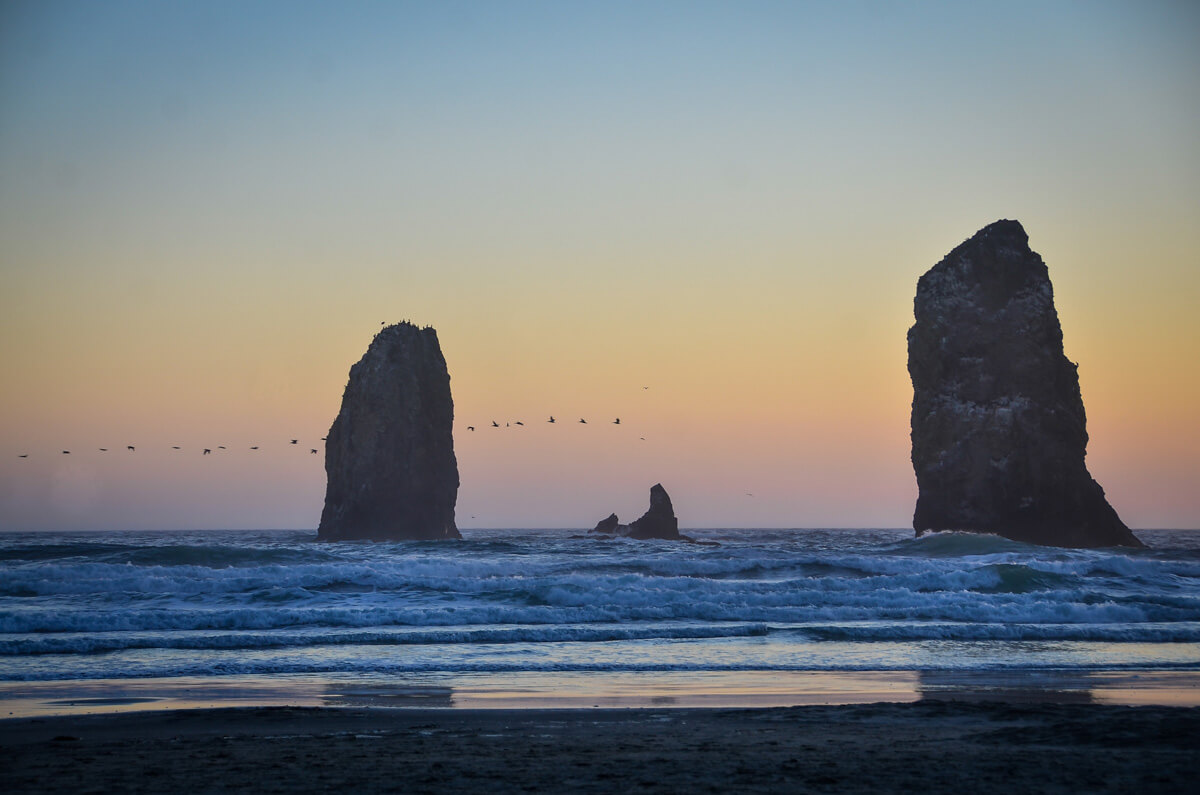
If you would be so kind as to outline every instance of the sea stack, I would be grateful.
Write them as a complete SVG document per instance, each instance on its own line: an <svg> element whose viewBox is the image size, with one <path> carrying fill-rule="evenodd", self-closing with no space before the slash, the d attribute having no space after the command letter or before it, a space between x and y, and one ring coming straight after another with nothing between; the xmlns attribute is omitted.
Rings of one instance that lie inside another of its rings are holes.
<svg viewBox="0 0 1200 795"><path fill-rule="evenodd" d="M919 490L913 525L918 536L927 531L955 530L991 533L1022 542L1065 547L1143 546L1117 515L1084 464L1088 437L1076 366L1066 358L1048 270L1041 257L1029 248L1027 233L1017 221L1002 220L989 225L957 247L919 279L914 305L915 323L908 333L908 367L914 387L911 421L912 459Z"/></svg>
<svg viewBox="0 0 1200 795"><path fill-rule="evenodd" d="M461 538L454 521L459 479L452 435L453 408L448 371L435 330L404 322L381 329L362 358L351 368L340 410L327 436L325 461L327 489L317 540L420 540Z"/></svg>
<svg viewBox="0 0 1200 795"><path fill-rule="evenodd" d="M690 540L678 532L678 524L669 495L661 484L655 484L650 491L650 507L642 517L628 525L621 525L615 512L601 522L590 532L640 539Z"/></svg>

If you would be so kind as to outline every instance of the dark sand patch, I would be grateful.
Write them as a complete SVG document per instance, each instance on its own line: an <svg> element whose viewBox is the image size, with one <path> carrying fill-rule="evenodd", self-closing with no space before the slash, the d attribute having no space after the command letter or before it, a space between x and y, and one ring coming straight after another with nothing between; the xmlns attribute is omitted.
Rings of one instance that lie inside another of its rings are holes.
<svg viewBox="0 0 1200 795"><path fill-rule="evenodd" d="M995 793L1032 792L1192 792L1200 762L1200 708L926 701L915 703L757 709L517 710L411 710L268 707L0 720L0 787L7 792L207 792L214 791L309 792L333 790L360 792L850 792Z"/></svg>

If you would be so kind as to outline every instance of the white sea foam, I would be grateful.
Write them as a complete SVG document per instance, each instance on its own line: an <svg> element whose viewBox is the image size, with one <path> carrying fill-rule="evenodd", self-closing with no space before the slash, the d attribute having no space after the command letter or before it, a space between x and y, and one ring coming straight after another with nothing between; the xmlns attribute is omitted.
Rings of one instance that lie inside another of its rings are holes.
<svg viewBox="0 0 1200 795"><path fill-rule="evenodd" d="M893 532L711 532L716 547L571 537L564 533L508 531L455 543L315 545L298 534L93 534L86 537L0 535L0 679L90 675L117 667L131 675L177 675L197 664L214 672L410 670L541 670L550 649L560 670L593 670L589 666L632 665L620 655L654 653L653 670L688 670L830 666L869 670L912 652L913 666L958 665L914 652L940 642L985 644L988 664L1021 667L1047 658L1014 651L1022 643L1059 644L1076 650L1058 660L1062 665L1094 665L1101 643L1107 666L1192 665L1178 651L1200 645L1200 534L1167 536L1168 543L1147 551L1053 550L983 536L940 534L915 540ZM671 657L672 644L686 644L689 655ZM201 654L208 662L189 662L187 653ZM403 660L386 650L404 646ZM850 643L854 654L837 652Z"/></svg>

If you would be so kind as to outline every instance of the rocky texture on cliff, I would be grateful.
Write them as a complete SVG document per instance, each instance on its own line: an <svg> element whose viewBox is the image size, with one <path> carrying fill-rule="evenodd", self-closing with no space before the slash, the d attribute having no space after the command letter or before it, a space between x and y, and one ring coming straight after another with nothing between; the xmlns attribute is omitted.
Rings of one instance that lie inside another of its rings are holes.
<svg viewBox="0 0 1200 795"><path fill-rule="evenodd" d="M1061 330L1046 265L1029 247L1027 234L1017 221L1004 220L991 224L960 245L919 279L914 306L916 322L908 332L909 369L914 389L911 422L912 460L920 490L913 519L915 531L960 530L992 533L1023 542L1069 547L1142 546L1108 503L1102 489L1090 475L1084 462L1088 438L1076 366L1064 356Z"/></svg>
<svg viewBox="0 0 1200 795"><path fill-rule="evenodd" d="M678 522L669 496L661 484L655 484L650 491L650 508L642 517L628 525L621 525L615 512L601 522L590 532L640 539L649 539L688 540L686 536L682 536L678 530Z"/></svg>
<svg viewBox="0 0 1200 795"><path fill-rule="evenodd" d="M330 541L356 539L388 540L461 538L454 521L459 479L452 435L453 408L448 371L435 330L404 322L380 330L361 360L351 368L340 411L328 434L326 448L327 491L317 539Z"/></svg>

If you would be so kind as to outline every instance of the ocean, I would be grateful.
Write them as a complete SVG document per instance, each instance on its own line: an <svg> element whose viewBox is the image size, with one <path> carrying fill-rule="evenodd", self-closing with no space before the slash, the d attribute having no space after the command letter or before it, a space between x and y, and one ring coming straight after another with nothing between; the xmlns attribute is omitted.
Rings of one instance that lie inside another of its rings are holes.
<svg viewBox="0 0 1200 795"><path fill-rule="evenodd" d="M1071 550L1031 546L985 535L937 534L914 539L910 530L691 530L701 544L604 538L566 530L464 530L461 542L317 543L312 531L0 533L0 704L9 714L208 703L355 703L451 706L821 703L916 698L938 693L1058 691L1066 698L1200 704L1200 531L1138 531L1150 549Z"/></svg>

